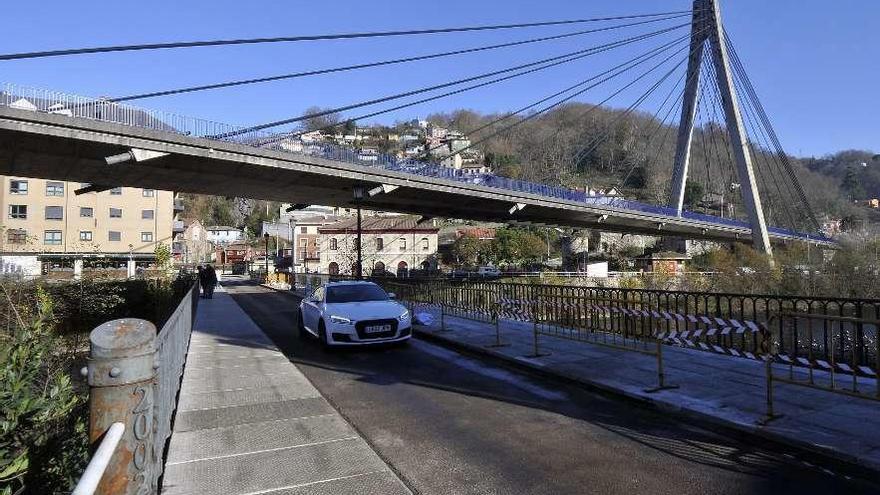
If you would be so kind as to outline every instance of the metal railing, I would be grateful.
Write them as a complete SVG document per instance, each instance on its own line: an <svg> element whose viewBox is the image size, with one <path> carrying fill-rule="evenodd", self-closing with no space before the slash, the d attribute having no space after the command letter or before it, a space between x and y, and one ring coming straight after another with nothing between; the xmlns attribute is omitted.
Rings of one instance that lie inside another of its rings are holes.
<svg viewBox="0 0 880 495"><path fill-rule="evenodd" d="M117 422L111 425L99 445L72 493L72 495L93 495L96 491L100 482L125 431L125 423Z"/></svg>
<svg viewBox="0 0 880 495"><path fill-rule="evenodd" d="M92 462L80 481L83 493L111 494L122 493L157 494L164 465L164 457L172 429L180 384L187 355L199 293L199 285L195 282L160 331L149 321L134 319L118 319L100 325L90 335L91 346L88 365L84 370L90 387L90 411L89 436L93 444L100 442ZM114 438L118 434L121 439L108 444L107 437Z"/></svg>
<svg viewBox="0 0 880 495"><path fill-rule="evenodd" d="M99 99L70 95L58 92L6 84L0 94L0 106L29 110L114 123L140 128L224 141L263 149L318 157L381 169L455 181L592 205L603 205L630 211L638 211L675 218L679 217L719 225L750 228L749 223L741 220L720 217L689 211L678 212L675 208L648 204L616 197L591 195L585 192L490 174L471 174L435 163L405 158L383 153L366 157L357 149L330 143L305 143L294 132L270 132L249 130L245 127L120 104L107 99ZM770 227L770 233L819 242L831 242L826 236Z"/></svg>

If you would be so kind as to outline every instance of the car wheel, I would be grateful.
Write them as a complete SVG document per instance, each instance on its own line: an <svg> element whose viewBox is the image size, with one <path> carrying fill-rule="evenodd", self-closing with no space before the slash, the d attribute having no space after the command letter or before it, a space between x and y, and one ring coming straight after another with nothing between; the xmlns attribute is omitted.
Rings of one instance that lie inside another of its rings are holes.
<svg viewBox="0 0 880 495"><path fill-rule="evenodd" d="M309 336L308 332L305 328L303 321L303 314L300 309L297 314L297 325L298 337L302 340L307 340Z"/></svg>
<svg viewBox="0 0 880 495"><path fill-rule="evenodd" d="M329 349L329 345L326 332L326 328L323 319L319 323L318 333L319 339L321 343L325 350Z"/></svg>

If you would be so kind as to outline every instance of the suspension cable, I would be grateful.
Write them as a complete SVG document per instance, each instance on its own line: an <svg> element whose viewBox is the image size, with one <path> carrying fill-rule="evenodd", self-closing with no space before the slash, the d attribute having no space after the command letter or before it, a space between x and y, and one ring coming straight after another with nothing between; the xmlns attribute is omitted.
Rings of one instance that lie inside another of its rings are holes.
<svg viewBox="0 0 880 495"><path fill-rule="evenodd" d="M111 102L120 102L225 88L321 75L427 60L499 49L562 39L665 21L682 17L679 15L605 27L519 41L430 54L337 67L304 71L292 73L237 80L158 91L124 96L108 99Z"/></svg>
<svg viewBox="0 0 880 495"><path fill-rule="evenodd" d="M0 61L29 59L101 53L202 47L297 42L333 40L342 40L454 33L488 31L579 24L597 22L667 16L680 14L687 15L693 11L676 11L650 14L605 17L586 19L564 20L510 24L439 28L416 30L364 32L277 37L268 37L237 39L225 39L108 46L16 53L0 54Z"/></svg>
<svg viewBox="0 0 880 495"><path fill-rule="evenodd" d="M337 113L429 92L457 85L527 68L549 64L543 69L566 63L600 53L610 46L617 47L625 44L679 29L687 24L680 25L620 41L556 56L533 62L490 72L466 78L396 94L362 102L295 117L249 127L211 137L220 139L248 133Z"/></svg>

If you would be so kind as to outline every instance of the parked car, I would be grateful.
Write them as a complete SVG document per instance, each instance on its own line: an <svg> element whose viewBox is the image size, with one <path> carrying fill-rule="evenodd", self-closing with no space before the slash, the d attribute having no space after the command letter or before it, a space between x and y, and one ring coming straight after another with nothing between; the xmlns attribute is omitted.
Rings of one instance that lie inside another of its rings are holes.
<svg viewBox="0 0 880 495"><path fill-rule="evenodd" d="M478 278L487 278L492 279L501 277L501 272L498 268L490 266L484 266L477 269L476 274Z"/></svg>
<svg viewBox="0 0 880 495"><path fill-rule="evenodd" d="M394 300L394 294L390 294L375 283L363 281L341 281L328 283L316 289L312 295L302 300L300 304L298 318L298 328L301 337L312 336L319 339L324 346L348 346L407 341L412 333L410 312L401 304Z"/></svg>

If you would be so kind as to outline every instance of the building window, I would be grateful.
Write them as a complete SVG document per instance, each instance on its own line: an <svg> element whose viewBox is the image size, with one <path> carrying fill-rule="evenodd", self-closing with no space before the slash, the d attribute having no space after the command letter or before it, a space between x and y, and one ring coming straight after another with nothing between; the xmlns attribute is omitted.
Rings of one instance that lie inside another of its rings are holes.
<svg viewBox="0 0 880 495"><path fill-rule="evenodd" d="M9 205L9 218L14 219L27 219L27 205Z"/></svg>
<svg viewBox="0 0 880 495"><path fill-rule="evenodd" d="M120 187L117 187L110 189L110 191L109 191L111 195L121 195L122 193L122 188Z"/></svg>
<svg viewBox="0 0 880 495"><path fill-rule="evenodd" d="M300 233L301 232L302 234L306 234L307 232L307 227L301 227Z"/></svg>
<svg viewBox="0 0 880 495"><path fill-rule="evenodd" d="M307 246L308 240L304 238L301 238L300 241L300 246L304 247Z"/></svg>
<svg viewBox="0 0 880 495"><path fill-rule="evenodd" d="M151 210L142 210L142 219L149 220L155 219L154 218L154 210L150 209Z"/></svg>
<svg viewBox="0 0 880 495"><path fill-rule="evenodd" d="M46 206L45 209L45 220L63 220L63 207L59 206Z"/></svg>
<svg viewBox="0 0 880 495"><path fill-rule="evenodd" d="M7 242L10 244L25 244L27 241L27 231L22 229L11 229L7 231Z"/></svg>
<svg viewBox="0 0 880 495"><path fill-rule="evenodd" d="M380 237L379 236L376 240L376 249L379 250L383 250L384 248L384 239Z"/></svg>
<svg viewBox="0 0 880 495"><path fill-rule="evenodd" d="M55 181L46 181L46 196L64 196L64 183Z"/></svg>
<svg viewBox="0 0 880 495"><path fill-rule="evenodd" d="M155 190L153 189L148 189L144 188L142 192L143 197L154 197L155 193Z"/></svg>
<svg viewBox="0 0 880 495"><path fill-rule="evenodd" d="M122 216L122 209L120 208L110 208L109 210L109 214L110 218L121 218Z"/></svg>
<svg viewBox="0 0 880 495"><path fill-rule="evenodd" d="M331 238L330 241L330 250L332 250L334 251L338 249L338 245L337 240L336 238Z"/></svg>
<svg viewBox="0 0 880 495"><path fill-rule="evenodd" d="M62 245L62 231L58 230L50 230L44 232L44 244L49 245Z"/></svg>
<svg viewBox="0 0 880 495"><path fill-rule="evenodd" d="M400 238L400 250L402 251L406 251L407 244L406 243L406 239L404 238Z"/></svg>
<svg viewBox="0 0 880 495"><path fill-rule="evenodd" d="M428 238L422 238L421 242L422 244L422 250L426 251L429 250L429 242Z"/></svg>
<svg viewBox="0 0 880 495"><path fill-rule="evenodd" d="M121 232L115 231L109 231L108 234L108 240L111 241L115 242L117 241L121 241Z"/></svg>
<svg viewBox="0 0 880 495"><path fill-rule="evenodd" d="M80 217L89 218L93 217L94 213L93 212L93 208L89 207L81 207L80 210Z"/></svg>
<svg viewBox="0 0 880 495"><path fill-rule="evenodd" d="M90 231L80 231L79 236L79 240L82 241L92 241L93 239L93 233Z"/></svg>
<svg viewBox="0 0 880 495"><path fill-rule="evenodd" d="M28 180L12 180L10 183L10 194L17 195L26 195L28 192Z"/></svg>
<svg viewBox="0 0 880 495"><path fill-rule="evenodd" d="M153 233L151 232L141 232L141 241L144 242L152 242L153 240Z"/></svg>

